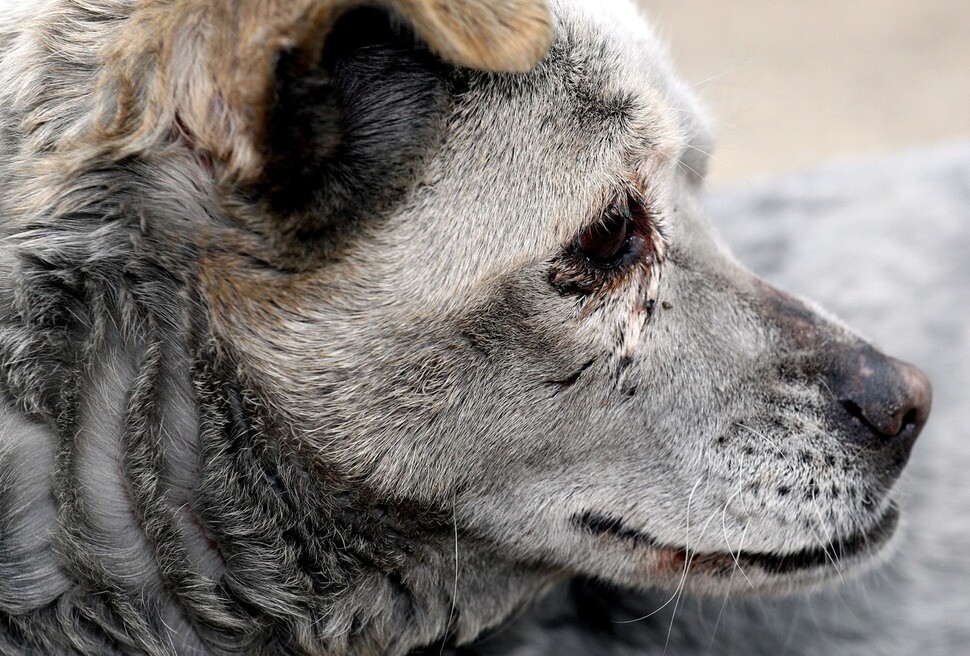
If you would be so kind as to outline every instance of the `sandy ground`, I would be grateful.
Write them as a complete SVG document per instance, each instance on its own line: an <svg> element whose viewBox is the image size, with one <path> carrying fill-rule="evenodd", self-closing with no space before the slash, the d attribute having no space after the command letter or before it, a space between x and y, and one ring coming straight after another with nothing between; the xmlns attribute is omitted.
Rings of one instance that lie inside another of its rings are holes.
<svg viewBox="0 0 970 656"><path fill-rule="evenodd" d="M695 86L711 111L719 141L710 175L714 184L747 180L767 172L785 172L843 156L888 152L970 136L970 0L814 0L807 2L768 0L640 0L670 46L678 72Z"/></svg>

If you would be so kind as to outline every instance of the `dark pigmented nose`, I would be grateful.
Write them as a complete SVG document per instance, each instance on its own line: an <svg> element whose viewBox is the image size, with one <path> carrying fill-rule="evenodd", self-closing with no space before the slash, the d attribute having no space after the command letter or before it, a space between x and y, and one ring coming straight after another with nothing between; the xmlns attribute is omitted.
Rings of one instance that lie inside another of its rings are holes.
<svg viewBox="0 0 970 656"><path fill-rule="evenodd" d="M840 358L831 376L832 392L848 413L867 428L871 438L881 445L894 445L903 449L907 456L929 416L932 400L932 389L929 381L919 369L909 364L884 355L869 346L857 349L847 349Z"/></svg>

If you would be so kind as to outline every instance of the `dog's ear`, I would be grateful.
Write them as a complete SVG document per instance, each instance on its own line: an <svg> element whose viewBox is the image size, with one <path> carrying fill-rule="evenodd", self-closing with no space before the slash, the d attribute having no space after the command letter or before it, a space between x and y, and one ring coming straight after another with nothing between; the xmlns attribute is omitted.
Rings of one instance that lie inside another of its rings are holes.
<svg viewBox="0 0 970 656"><path fill-rule="evenodd" d="M263 176L268 162L288 155L273 152L273 115L293 90L280 87L319 67L333 41L342 38L344 49L375 40L386 26L368 23L390 15L390 26L409 29L440 61L487 71L519 72L531 69L546 52L552 32L547 0L226 0L142 0L124 27L123 37L108 56L108 84L118 110L108 119L108 137L124 150L139 151L171 131L179 132L196 151L209 159L223 182L255 183ZM364 19L342 24L342 19L356 12Z"/></svg>

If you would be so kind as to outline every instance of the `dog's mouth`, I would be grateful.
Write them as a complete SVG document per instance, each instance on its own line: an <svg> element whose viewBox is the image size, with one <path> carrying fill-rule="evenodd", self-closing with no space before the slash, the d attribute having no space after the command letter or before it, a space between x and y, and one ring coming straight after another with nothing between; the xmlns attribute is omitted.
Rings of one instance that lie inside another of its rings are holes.
<svg viewBox="0 0 970 656"><path fill-rule="evenodd" d="M682 570L686 567L692 573L705 575L710 578L724 578L739 570L744 572L759 571L770 580L777 577L800 578L807 574L842 573L846 567L868 560L877 553L890 541L899 523L900 513L897 505L892 501L875 522L865 530L837 537L826 543L793 552L781 553L739 550L734 552L706 552L665 544L647 534L630 528L619 519L589 511L573 516L574 524L596 536L609 537L636 547L643 547L654 553L666 568Z"/></svg>

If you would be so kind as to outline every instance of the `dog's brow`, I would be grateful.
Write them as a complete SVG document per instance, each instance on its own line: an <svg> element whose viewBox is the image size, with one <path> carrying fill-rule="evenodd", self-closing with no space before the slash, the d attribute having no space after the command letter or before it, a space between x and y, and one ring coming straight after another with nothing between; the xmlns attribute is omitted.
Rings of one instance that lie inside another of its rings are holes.
<svg viewBox="0 0 970 656"><path fill-rule="evenodd" d="M661 190L669 168L675 165L677 149L670 140L659 148L652 146L648 148L639 147L625 157L624 173L611 180L607 179L603 183L598 194L594 197L585 209L577 209L559 222L555 229L558 242L572 239L575 235L601 219L614 206L618 200L630 196L639 200L646 207L656 209ZM651 213L657 217L659 226L659 213Z"/></svg>

